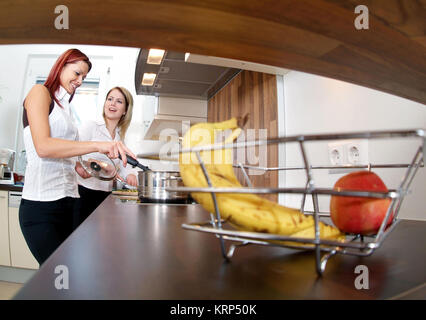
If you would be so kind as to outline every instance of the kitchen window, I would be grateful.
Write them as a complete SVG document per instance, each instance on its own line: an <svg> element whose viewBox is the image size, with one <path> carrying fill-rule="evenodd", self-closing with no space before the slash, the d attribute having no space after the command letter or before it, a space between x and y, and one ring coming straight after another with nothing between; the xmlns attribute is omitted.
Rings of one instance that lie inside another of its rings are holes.
<svg viewBox="0 0 426 320"><path fill-rule="evenodd" d="M70 105L76 125L79 126L80 124L90 120L95 121L99 118L99 114L102 114L102 110L99 109L98 104L99 83L99 79L91 78L84 80L81 86L77 89L72 101ZM36 80L36 84L44 84L46 77L38 77Z"/></svg>
<svg viewBox="0 0 426 320"><path fill-rule="evenodd" d="M106 92L109 90L110 82L110 70L112 62L112 57L95 57L92 59L93 67L88 77L83 81L82 85L78 88L70 105L73 113L74 120L77 126L86 121L95 121L102 120L102 110ZM47 78L50 70L59 55L51 54L28 54L27 68L24 80L22 102L34 84L43 84ZM25 149L22 136L23 132L22 123L22 113L23 109L20 105L18 113L16 131L15 150L19 153Z"/></svg>

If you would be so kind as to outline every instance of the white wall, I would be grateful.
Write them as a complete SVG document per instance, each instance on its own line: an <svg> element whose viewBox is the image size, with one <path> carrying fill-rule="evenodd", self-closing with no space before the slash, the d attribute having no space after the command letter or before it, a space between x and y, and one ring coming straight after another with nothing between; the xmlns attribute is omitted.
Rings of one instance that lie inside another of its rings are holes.
<svg viewBox="0 0 426 320"><path fill-rule="evenodd" d="M292 71L284 76L284 102L285 114L281 114L280 132L284 131L287 136L306 134L406 129L426 128L426 106L415 102L367 88L331 79L304 73ZM410 163L419 143L411 140L369 140L369 163ZM400 213L401 218L426 220L425 202L426 186L426 168L420 168L411 186L412 194L407 195L403 203ZM327 142L312 142L307 147L307 153L312 165L329 165ZM398 187L403 176L404 170L400 169L374 169L390 189ZM293 187L303 187L306 182L304 171L292 172L288 171L284 177L280 177L280 186ZM314 175L316 186L331 188L334 184L343 174L330 174L328 170L315 170ZM285 162L287 166L303 165L299 146L295 144L286 144L285 153ZM301 197L296 195L286 195L284 205L300 208ZM329 211L329 196L320 197L320 211ZM309 198L306 209L312 210L312 202Z"/></svg>
<svg viewBox="0 0 426 320"><path fill-rule="evenodd" d="M135 68L139 49L135 48L82 45L71 45L0 45L0 109L2 112L0 119L0 147L15 149L16 132L18 121L21 121L20 116L20 109L22 109L22 102L27 93L23 89L25 80L28 57L30 55L50 55L54 54L59 55L69 48L77 48L89 56L90 59L110 59L111 63L109 82L106 87L120 86L124 86L132 93L134 100L134 109L132 123L128 131L126 141L128 145L135 153L140 152L138 142L144 134L144 106L153 104L155 97L136 95L134 81ZM99 92L99 96L105 96L106 92Z"/></svg>

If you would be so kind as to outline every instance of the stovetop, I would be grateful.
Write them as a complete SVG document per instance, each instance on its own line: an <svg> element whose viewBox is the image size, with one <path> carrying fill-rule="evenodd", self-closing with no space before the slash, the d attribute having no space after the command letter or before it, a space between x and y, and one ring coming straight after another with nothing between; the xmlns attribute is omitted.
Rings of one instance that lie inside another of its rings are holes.
<svg viewBox="0 0 426 320"><path fill-rule="evenodd" d="M125 204L136 205L161 205L180 206L197 205L197 203L193 201L183 202L182 201L178 202L174 202L166 201L168 202L154 201L142 201L136 196L113 196L116 198L116 202Z"/></svg>

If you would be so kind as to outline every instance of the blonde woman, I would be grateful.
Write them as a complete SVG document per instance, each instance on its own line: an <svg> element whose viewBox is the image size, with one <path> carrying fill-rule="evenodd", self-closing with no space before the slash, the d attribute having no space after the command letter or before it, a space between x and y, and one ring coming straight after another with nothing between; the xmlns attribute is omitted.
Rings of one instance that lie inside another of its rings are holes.
<svg viewBox="0 0 426 320"><path fill-rule="evenodd" d="M133 106L133 98L130 92L124 87L113 87L107 94L103 109L103 121L95 122L91 121L83 124L79 127L79 138L83 141L124 141L126 133L131 121ZM111 192L113 187L113 181L102 181L93 177L85 179L78 177L78 189L80 197L77 201L74 213L74 228L76 228L88 217ZM130 185L137 186L137 178L135 174L131 173L130 167L124 168L120 160L114 160L115 164L120 166L119 174Z"/></svg>

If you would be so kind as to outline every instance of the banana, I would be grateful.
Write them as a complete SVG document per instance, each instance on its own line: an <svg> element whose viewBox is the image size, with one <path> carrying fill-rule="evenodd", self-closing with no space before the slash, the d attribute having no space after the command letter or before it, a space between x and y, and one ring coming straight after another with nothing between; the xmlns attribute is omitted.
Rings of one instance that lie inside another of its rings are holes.
<svg viewBox="0 0 426 320"><path fill-rule="evenodd" d="M225 219L235 228L241 230L285 235L313 239L315 234L313 217L305 215L298 210L286 207L253 194L223 193L215 193L221 217ZM235 175L233 165L233 149L220 149L218 150L200 152L200 157L204 163L213 187L234 187L238 188L242 186ZM206 146L215 144L215 135L226 130L232 130L230 135L226 138L224 144L232 143L238 137L242 130L239 126L242 120L237 118L232 118L226 121L214 123L199 123L194 125L186 132L182 144L183 148L191 148L197 146ZM180 172L184 185L190 187L209 187L197 158L194 153L181 153L179 159ZM346 238L338 229L320 222L320 238L342 241ZM195 192L190 195L209 212L215 212L211 193L205 193ZM296 246L297 243L290 243Z"/></svg>

